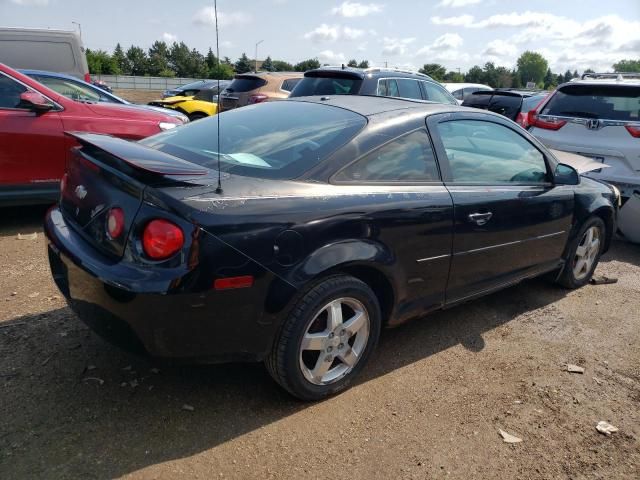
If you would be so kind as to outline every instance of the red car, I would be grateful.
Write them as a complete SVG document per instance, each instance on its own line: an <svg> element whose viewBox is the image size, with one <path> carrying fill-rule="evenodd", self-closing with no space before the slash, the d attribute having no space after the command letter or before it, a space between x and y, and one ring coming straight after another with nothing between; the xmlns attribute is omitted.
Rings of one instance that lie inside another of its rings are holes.
<svg viewBox="0 0 640 480"><path fill-rule="evenodd" d="M76 143L72 137L65 135L64 131L81 131L107 134L130 140L137 140L180 125L180 119L159 112L149 111L124 105L91 103L68 98L50 89L28 77L0 63L0 205L11 205L33 203L46 203L56 200L59 192L59 183L65 169L67 153Z"/></svg>

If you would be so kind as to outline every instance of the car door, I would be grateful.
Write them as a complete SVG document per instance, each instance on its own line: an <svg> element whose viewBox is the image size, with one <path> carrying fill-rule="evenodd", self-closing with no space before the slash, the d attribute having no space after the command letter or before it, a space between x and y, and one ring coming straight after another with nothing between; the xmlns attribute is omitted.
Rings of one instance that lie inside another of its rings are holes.
<svg viewBox="0 0 640 480"><path fill-rule="evenodd" d="M575 198L571 188L553 184L549 164L540 145L512 122L480 113L466 113L431 115L428 123L446 186L453 198L455 219L451 269L447 289L447 304L487 292L523 278L559 266L571 225Z"/></svg>
<svg viewBox="0 0 640 480"><path fill-rule="evenodd" d="M58 183L64 171L65 143L62 123L59 114L55 109L42 113L37 113L23 106L20 99L20 94L33 90L10 76L0 72L0 188L10 195L14 195L18 191L29 191L33 194L57 189Z"/></svg>
<svg viewBox="0 0 640 480"><path fill-rule="evenodd" d="M372 191L377 192L375 210L366 215L376 224L377 238L392 251L394 275L402 279L396 293L397 312L394 316L397 321L420 315L443 305L450 263L453 217L453 207L451 197L441 179L430 140L426 129L420 128L390 140L344 168L333 177L332 183L355 186L365 186Z"/></svg>

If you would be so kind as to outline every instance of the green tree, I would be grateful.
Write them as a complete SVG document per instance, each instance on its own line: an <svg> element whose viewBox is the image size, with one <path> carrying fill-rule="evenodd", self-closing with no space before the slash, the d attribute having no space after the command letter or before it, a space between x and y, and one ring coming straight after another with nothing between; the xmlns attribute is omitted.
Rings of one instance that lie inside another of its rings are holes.
<svg viewBox="0 0 640 480"><path fill-rule="evenodd" d="M235 72L239 74L250 72L253 70L254 64L250 60L244 52L241 56L235 63L234 68Z"/></svg>
<svg viewBox="0 0 640 480"><path fill-rule="evenodd" d="M560 84L564 83L564 78L563 74L558 74L556 78L556 85L560 85Z"/></svg>
<svg viewBox="0 0 640 480"><path fill-rule="evenodd" d="M273 60L272 64L273 64L274 71L280 71L278 72L287 71L293 71L294 69L293 65L285 61L279 60Z"/></svg>
<svg viewBox="0 0 640 480"><path fill-rule="evenodd" d="M162 76L161 73L164 73L166 77L169 69L169 49L167 45L164 41L155 41L149 49L148 52L148 73L153 76Z"/></svg>
<svg viewBox="0 0 640 480"><path fill-rule="evenodd" d="M347 66L347 67L356 68L358 67L358 63L356 59L352 59L348 61Z"/></svg>
<svg viewBox="0 0 640 480"><path fill-rule="evenodd" d="M523 84L529 82L533 82L537 84L543 82L544 77L548 68L548 62L542 55L536 52L526 51L517 59L517 68L518 74Z"/></svg>
<svg viewBox="0 0 640 480"><path fill-rule="evenodd" d="M273 64L273 62L270 56L266 56L268 57L263 61L261 69L270 72L275 71Z"/></svg>
<svg viewBox="0 0 640 480"><path fill-rule="evenodd" d="M495 69L497 79L497 83L496 87L503 88L509 88L513 86L513 75L511 71L505 67L500 66Z"/></svg>
<svg viewBox="0 0 640 480"><path fill-rule="evenodd" d="M120 73L125 74L130 74L131 67L123 50L119 42L115 48L112 57L118 67Z"/></svg>
<svg viewBox="0 0 640 480"><path fill-rule="evenodd" d="M210 71L218 65L218 59L213 52L211 48L212 47L209 47L205 60L208 70Z"/></svg>
<svg viewBox="0 0 640 480"><path fill-rule="evenodd" d="M546 90L551 88L555 86L555 81L557 77L551 72L550 68L548 68L544 78L544 89Z"/></svg>
<svg viewBox="0 0 640 480"><path fill-rule="evenodd" d="M568 70L564 73L563 77L563 81L565 82L569 82L573 77L573 76L570 70Z"/></svg>
<svg viewBox="0 0 640 480"><path fill-rule="evenodd" d="M116 74L120 73L119 67L117 63L113 58L113 57L103 50L92 51L91 49L86 49L86 57L90 73L99 74Z"/></svg>
<svg viewBox="0 0 640 480"><path fill-rule="evenodd" d="M228 57L226 55L222 61L222 63L231 66L233 66L233 63L232 63L230 58Z"/></svg>
<svg viewBox="0 0 640 480"><path fill-rule="evenodd" d="M465 75L465 81L469 83L484 83L484 72L482 68L476 65L471 68Z"/></svg>
<svg viewBox="0 0 640 480"><path fill-rule="evenodd" d="M443 80L446 82L455 83L460 83L464 82L464 77L461 73L452 71L450 71L445 75Z"/></svg>
<svg viewBox="0 0 640 480"><path fill-rule="evenodd" d="M595 73L595 70L591 69L592 68L588 68L583 71L583 74L588 73Z"/></svg>
<svg viewBox="0 0 640 480"><path fill-rule="evenodd" d="M314 69L320 68L321 64L317 58L312 58L314 59L308 59L301 62L300 62L294 66L294 70L297 71L303 72Z"/></svg>
<svg viewBox="0 0 640 480"><path fill-rule="evenodd" d="M573 77L574 78L579 78L579 75L577 70L574 70Z"/></svg>
<svg viewBox="0 0 640 480"><path fill-rule="evenodd" d="M130 66L130 75L142 76L147 74L148 63L148 59L146 54L142 48L133 45L126 51L126 57L128 62Z"/></svg>
<svg viewBox="0 0 640 480"><path fill-rule="evenodd" d="M483 83L484 83L492 87L498 87L499 79L499 73L496 68L493 62L488 62L484 64L483 73Z"/></svg>
<svg viewBox="0 0 640 480"><path fill-rule="evenodd" d="M366 69L369 68L369 64L368 60L363 60L358 64L358 68Z"/></svg>
<svg viewBox="0 0 640 480"><path fill-rule="evenodd" d="M191 66L191 52L188 47L184 42L174 42L170 47L168 56L169 62L169 67L174 71L178 77L189 77L192 69Z"/></svg>
<svg viewBox="0 0 640 480"><path fill-rule="evenodd" d="M435 80L439 81L443 81L446 74L446 68L440 64L434 63L424 64L422 68L418 72L428 75Z"/></svg>
<svg viewBox="0 0 640 480"><path fill-rule="evenodd" d="M225 80L228 79L233 79L234 73L232 66L225 63L220 63L209 70L208 78Z"/></svg>
<svg viewBox="0 0 640 480"><path fill-rule="evenodd" d="M623 59L618 62L613 64L613 70L616 72L640 72L640 59L636 60L630 59Z"/></svg>

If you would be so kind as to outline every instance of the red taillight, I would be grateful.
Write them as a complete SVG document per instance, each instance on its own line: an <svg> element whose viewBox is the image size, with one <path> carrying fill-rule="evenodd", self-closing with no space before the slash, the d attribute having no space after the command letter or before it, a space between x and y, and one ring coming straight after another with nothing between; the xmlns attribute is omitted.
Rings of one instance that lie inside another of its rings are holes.
<svg viewBox="0 0 640 480"><path fill-rule="evenodd" d="M524 128L525 128L529 125L528 122L528 115L526 115L522 112L519 112L517 117L516 119L516 123L517 123Z"/></svg>
<svg viewBox="0 0 640 480"><path fill-rule="evenodd" d="M264 94L254 94L256 95L251 95L248 100L248 104L252 104L259 103L263 102L268 99L268 96Z"/></svg>
<svg viewBox="0 0 640 480"><path fill-rule="evenodd" d="M106 221L106 231L110 239L115 239L119 238L122 234L124 230L125 223L124 218L124 213L122 209L118 207L114 207L109 210L107 214Z"/></svg>
<svg viewBox="0 0 640 480"><path fill-rule="evenodd" d="M635 138L640 138L640 124L632 124L630 125L626 125L625 127L630 134Z"/></svg>
<svg viewBox="0 0 640 480"><path fill-rule="evenodd" d="M530 126L551 130L558 130L565 125L568 121L553 118L549 119L540 119L536 110L532 110L528 112L528 121Z"/></svg>
<svg viewBox="0 0 640 480"><path fill-rule="evenodd" d="M222 290L244 288L252 287L254 279L253 276L248 275L246 276L229 277L225 278L217 279L214 282L214 288L217 290Z"/></svg>
<svg viewBox="0 0 640 480"><path fill-rule="evenodd" d="M68 179L68 174L66 173L64 173L60 181L60 191L61 193L65 191Z"/></svg>
<svg viewBox="0 0 640 480"><path fill-rule="evenodd" d="M144 229L142 243L145 254L152 259L157 260L166 259L180 250L184 244L184 236L182 230L178 226L171 222L163 219L156 219L149 222Z"/></svg>
<svg viewBox="0 0 640 480"><path fill-rule="evenodd" d="M85 72L84 77L85 82L90 83L91 83L91 78L89 73L86 73Z"/></svg>

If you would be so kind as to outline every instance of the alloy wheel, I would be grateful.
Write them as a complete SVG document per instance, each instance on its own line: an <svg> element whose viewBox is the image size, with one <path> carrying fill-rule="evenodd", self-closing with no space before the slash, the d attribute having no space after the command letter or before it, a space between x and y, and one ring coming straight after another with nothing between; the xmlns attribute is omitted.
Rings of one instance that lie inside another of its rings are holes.
<svg viewBox="0 0 640 480"><path fill-rule="evenodd" d="M576 250L573 266L573 272L576 280L582 280L589 274L600 250L600 229L596 226L592 226L585 231L585 232Z"/></svg>

